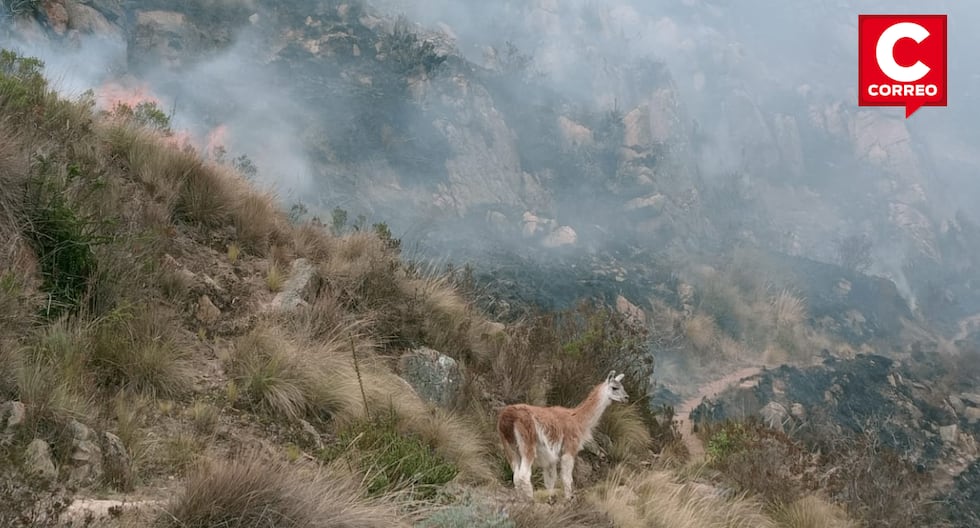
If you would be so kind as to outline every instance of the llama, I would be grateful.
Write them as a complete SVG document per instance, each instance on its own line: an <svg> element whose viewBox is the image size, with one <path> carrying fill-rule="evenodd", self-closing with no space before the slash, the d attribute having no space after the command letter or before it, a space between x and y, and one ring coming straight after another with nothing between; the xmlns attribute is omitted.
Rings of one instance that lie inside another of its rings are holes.
<svg viewBox="0 0 980 528"><path fill-rule="evenodd" d="M497 426L509 464L513 471L513 481L516 488L533 498L533 488L531 482L532 466L536 460L543 469L544 482L549 495L553 493L557 476L557 465L560 459L562 479L566 498L572 497L573 468L577 455L592 437L592 432L606 409L613 401L626 403L630 399L622 384L623 374L616 375L615 371L611 371L605 381L595 386L588 395L577 407L567 408L558 406L542 407L523 404L508 405L500 413Z"/></svg>

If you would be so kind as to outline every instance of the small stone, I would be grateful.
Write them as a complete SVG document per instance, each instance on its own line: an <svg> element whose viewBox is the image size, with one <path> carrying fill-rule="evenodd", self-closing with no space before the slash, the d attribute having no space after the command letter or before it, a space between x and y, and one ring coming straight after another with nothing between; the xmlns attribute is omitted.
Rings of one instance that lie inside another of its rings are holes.
<svg viewBox="0 0 980 528"><path fill-rule="evenodd" d="M799 420L804 420L806 416L806 412L805 409L801 403L792 403L790 410L790 414L795 418Z"/></svg>
<svg viewBox="0 0 980 528"><path fill-rule="evenodd" d="M195 315L198 320L204 323L212 323L221 317L221 311L213 303L207 295L202 295L198 302L198 307Z"/></svg>
<svg viewBox="0 0 980 528"><path fill-rule="evenodd" d="M974 407L969 407L964 410L963 417L971 424L975 424L980 422L980 408Z"/></svg>
<svg viewBox="0 0 980 528"><path fill-rule="evenodd" d="M317 449L323 449L323 443L319 433L307 420L300 419L299 423L304 433L308 438L311 443L316 446Z"/></svg>
<svg viewBox="0 0 980 528"><path fill-rule="evenodd" d="M14 434L19 427L22 426L26 416L26 410L23 403L16 401L10 401L0 405L0 424L5 424L4 429L4 433L9 435Z"/></svg>

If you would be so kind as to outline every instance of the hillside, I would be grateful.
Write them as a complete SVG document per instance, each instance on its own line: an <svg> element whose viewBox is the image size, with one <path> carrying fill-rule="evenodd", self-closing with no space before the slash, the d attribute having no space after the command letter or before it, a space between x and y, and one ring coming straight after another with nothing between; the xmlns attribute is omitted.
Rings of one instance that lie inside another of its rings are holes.
<svg viewBox="0 0 980 528"><path fill-rule="evenodd" d="M334 233L317 222L291 223L268 196L248 186L233 170L203 161L193 150L175 148L166 132L139 125L141 112L96 113L88 101L66 102L48 89L36 61L5 52L2 57L3 173L4 288L3 293L4 414L4 525L55 525L55 515L77 496L96 506L95 498L118 497L127 502L99 525L213 526L221 522L246 522L255 527L278 516L295 526L455 526L474 522L518 526L674 524L685 515L698 526L768 525L771 518L753 500L724 498L650 457L672 438L669 431L654 439L655 419L640 404L614 410L601 425L596 453L580 478L588 488L572 508L522 504L505 489L500 457L492 446L492 406L501 401L576 402L589 387L568 384L601 378L611 366L633 373L627 385L640 396L649 374L622 353L641 342L642 333L616 313L583 305L579 312L504 325L487 320L465 299L451 277L416 267L398 258L398 244L382 226ZM581 351L556 363L573 345Z"/></svg>
<svg viewBox="0 0 980 528"><path fill-rule="evenodd" d="M978 302L975 277L980 224L946 189L977 161L939 140L949 129L925 118L922 126L847 107L835 65L849 60L838 44L814 67L826 76L803 86L798 65L782 63L752 30L757 1L738 13L724 1L687 1L675 6L580 2L470 3L339 2L48 0L0 3L0 44L0 92L0 526L292 526L721 527L974 526L977 512ZM575 466L576 498L518 495L494 429L498 410L508 403L575 406L611 369L624 373L631 404L611 406ZM848 36L848 15L817 5L806 13L829 24L837 42Z"/></svg>

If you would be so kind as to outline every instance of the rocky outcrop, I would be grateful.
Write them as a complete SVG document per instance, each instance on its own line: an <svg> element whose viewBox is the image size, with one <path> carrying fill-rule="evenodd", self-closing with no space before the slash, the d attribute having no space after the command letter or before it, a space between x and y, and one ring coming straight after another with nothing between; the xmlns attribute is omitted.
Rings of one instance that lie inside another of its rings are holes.
<svg viewBox="0 0 980 528"><path fill-rule="evenodd" d="M956 398L960 411L950 404L951 399L934 385L920 382L911 366L879 355L859 355L852 359L826 358L821 365L803 368L788 366L762 372L753 379L704 402L690 414L695 422L755 417L770 427L790 433L800 432L804 439L809 432L858 435L874 434L880 444L900 454L930 473L936 485L964 478L963 474L978 458L977 438L980 434L980 424L971 422L966 411L974 407L961 395ZM962 513L962 503L952 508Z"/></svg>
<svg viewBox="0 0 980 528"><path fill-rule="evenodd" d="M419 348L403 355L400 361L400 374L414 389L425 400L447 408L452 406L460 395L462 384L462 374L458 364L455 360L430 348Z"/></svg>
<svg viewBox="0 0 980 528"><path fill-rule="evenodd" d="M70 466L68 479L71 484L85 486L99 482L102 476L102 450L99 444L97 434L87 426L76 420L72 419L68 427L71 437L71 453L69 459Z"/></svg>
<svg viewBox="0 0 980 528"><path fill-rule="evenodd" d="M178 68L192 60L207 47L208 39L203 32L192 23L183 12L154 10L155 11L140 11L135 14L135 25L129 37L128 48L130 66L139 69L144 66Z"/></svg>
<svg viewBox="0 0 980 528"><path fill-rule="evenodd" d="M317 290L319 283L315 268L310 261L304 258L300 258L291 262L290 275L282 289L275 297L269 306L270 310L291 310L308 304Z"/></svg>

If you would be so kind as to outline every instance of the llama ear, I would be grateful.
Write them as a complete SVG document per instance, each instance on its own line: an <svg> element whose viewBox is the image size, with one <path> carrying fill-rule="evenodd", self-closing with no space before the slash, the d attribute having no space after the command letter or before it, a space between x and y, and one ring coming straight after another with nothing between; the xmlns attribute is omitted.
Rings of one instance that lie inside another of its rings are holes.
<svg viewBox="0 0 980 528"><path fill-rule="evenodd" d="M616 382L621 382L624 377L624 374L622 373L620 374L614 378Z"/></svg>
<svg viewBox="0 0 980 528"><path fill-rule="evenodd" d="M615 370L611 370L609 374L607 375L606 382L608 382L613 379L614 375L615 377L616 372Z"/></svg>

